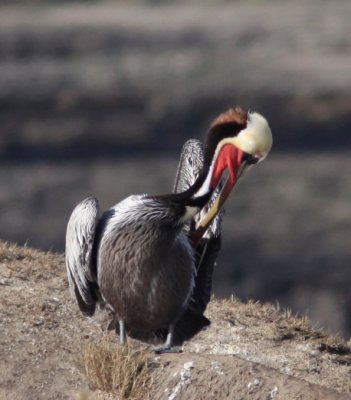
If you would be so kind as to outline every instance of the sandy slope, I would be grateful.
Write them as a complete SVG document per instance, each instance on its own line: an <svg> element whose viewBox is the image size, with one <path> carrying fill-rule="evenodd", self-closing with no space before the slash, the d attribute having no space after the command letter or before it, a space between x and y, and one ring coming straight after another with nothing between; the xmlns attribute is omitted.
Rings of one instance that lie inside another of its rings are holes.
<svg viewBox="0 0 351 400"><path fill-rule="evenodd" d="M245 305L235 300L213 301L207 313L212 320L212 326L185 345L183 354L162 356L156 360L158 367L152 371L153 383L149 392L152 399L165 398L184 399L210 399L235 398L250 399L254 398L295 399L348 399L351 392L350 377L350 349L346 344L311 329L308 322L276 310L273 306L250 303ZM76 305L69 297L62 255L47 254L28 248L21 248L0 242L0 281L2 298L0 325L1 329L0 350L2 355L0 366L0 398L18 400L29 399L71 399L87 382L79 360L88 342L93 339L97 341L102 339L108 319L103 311L94 319L83 318L79 313ZM109 399L109 395L101 392L91 394L90 398ZM189 379L184 378L184 368L189 370ZM109 340L117 341L113 334Z"/></svg>

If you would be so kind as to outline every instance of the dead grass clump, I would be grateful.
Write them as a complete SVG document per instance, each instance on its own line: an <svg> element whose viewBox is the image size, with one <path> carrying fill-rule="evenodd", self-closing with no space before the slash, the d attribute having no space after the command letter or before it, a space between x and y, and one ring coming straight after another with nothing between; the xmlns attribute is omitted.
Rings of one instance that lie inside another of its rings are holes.
<svg viewBox="0 0 351 400"><path fill-rule="evenodd" d="M0 240L0 264L3 264L2 276L5 278L18 278L24 281L36 282L40 280L46 280L51 276L56 276L61 277L63 269L64 257L60 254L53 253L49 252L45 253L35 249L25 246L18 246L12 243L4 242Z"/></svg>
<svg viewBox="0 0 351 400"><path fill-rule="evenodd" d="M118 399L145 399L150 385L150 370L151 363L149 359L149 353L142 350L133 350L129 345L123 346L110 342L107 338L97 342L90 342L84 351L83 358L85 370L90 386L94 389L98 389L102 391L113 393L118 396Z"/></svg>
<svg viewBox="0 0 351 400"><path fill-rule="evenodd" d="M25 246L18 246L12 243L11 243L0 241L0 262L5 262L18 261L22 260L26 258L34 259L33 254L36 251L32 249Z"/></svg>
<svg viewBox="0 0 351 400"><path fill-rule="evenodd" d="M310 321L307 316L299 316L298 314L286 316L286 312L284 312L281 318L278 319L276 325L276 337L275 339L279 341L290 340L292 339L297 340L299 339L304 341L309 340L320 340L327 337L326 333L321 330L314 327Z"/></svg>

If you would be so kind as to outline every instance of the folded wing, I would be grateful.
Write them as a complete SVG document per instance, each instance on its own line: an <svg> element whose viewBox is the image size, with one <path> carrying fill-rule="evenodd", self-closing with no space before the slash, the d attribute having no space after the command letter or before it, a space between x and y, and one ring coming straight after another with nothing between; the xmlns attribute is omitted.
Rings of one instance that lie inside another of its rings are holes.
<svg viewBox="0 0 351 400"><path fill-rule="evenodd" d="M175 340L179 343L189 339L197 333L204 327L211 323L203 314L211 297L212 289L212 279L213 271L220 248L221 240L221 230L223 215L224 211L221 211L212 222L205 234L196 248L196 261L197 275L195 279L195 284L192 295L187 308L175 326ZM175 180L174 192L182 192L186 190L194 183L202 168L203 164L203 145L199 140L191 139L186 142L183 147ZM187 227L190 236L207 210L206 206L200 213L195 216L194 221ZM214 192L209 204L216 198L220 188Z"/></svg>
<svg viewBox="0 0 351 400"><path fill-rule="evenodd" d="M71 293L76 297L80 310L85 314L90 316L94 314L97 300L98 300L98 287L96 281L96 270L94 256L94 243L97 225L99 218L99 204L96 198L90 197L84 200L76 206L71 215L67 226L66 235L66 244L65 255L68 280Z"/></svg>

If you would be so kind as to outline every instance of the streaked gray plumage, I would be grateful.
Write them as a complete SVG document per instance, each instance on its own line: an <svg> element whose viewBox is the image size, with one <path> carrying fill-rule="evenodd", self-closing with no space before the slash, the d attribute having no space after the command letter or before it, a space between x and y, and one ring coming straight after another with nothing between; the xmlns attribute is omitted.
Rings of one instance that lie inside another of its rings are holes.
<svg viewBox="0 0 351 400"><path fill-rule="evenodd" d="M183 192L193 185L200 173L203 167L204 155L203 145L198 139L189 139L183 146L177 171L173 190L177 193ZM223 208L218 214L209 227L204 236L209 239L220 236L222 228L222 223L224 212ZM196 214L192 223L196 226L206 213L211 206L214 200L218 195L222 187L221 183L215 190L207 205Z"/></svg>
<svg viewBox="0 0 351 400"><path fill-rule="evenodd" d="M98 201L94 198L85 199L74 210L68 224L66 240L66 263L71 290L76 296L82 312L91 315L94 311L98 296L96 292L96 286L104 301L111 306L120 321L124 321L128 331L132 336L141 337L146 333L161 328L168 328L177 320L188 301L193 285L195 274L193 252L187 236L179 222L180 208L165 209L163 202L141 196L135 195L127 198L103 214L98 223Z"/></svg>
<svg viewBox="0 0 351 400"><path fill-rule="evenodd" d="M103 214L100 220L98 200L92 197L83 200L73 211L67 227L66 246L66 257L67 273L72 294L77 297L79 307L86 315L94 314L96 303L100 297L113 308L120 320L124 320L130 334L137 337L147 336L148 332L167 328L161 336L166 336L169 323L179 320L175 328L175 342L180 343L192 336L210 322L202 315L211 296L213 268L219 248L221 225L223 211L215 218L195 252L191 247L188 236L196 227L196 223L206 211L207 207L195 216L194 220L180 227L176 227L173 233L176 237L176 245L169 250L167 245L171 240L170 224L160 225L160 219L166 220L167 214L162 207L157 208L157 202L146 200L141 196L130 196ZM194 138L184 143L174 185L174 191L178 193L188 189L198 177L203 165L203 144ZM137 296L131 301L130 291L138 293L146 292L144 296ZM127 317L123 311L130 307L134 310L132 317ZM109 268L105 266L118 264L121 268ZM148 255L147 268L145 268L145 256ZM133 271L131 280L128 272ZM168 321L171 314L174 321ZM155 268L154 275L149 271ZM171 221L173 215L167 215ZM158 299L163 299L160 306ZM196 283L193 292L194 278ZM217 195L217 189L212 197ZM191 292L192 296L188 303Z"/></svg>
<svg viewBox="0 0 351 400"><path fill-rule="evenodd" d="M93 197L88 197L76 206L71 215L66 230L66 250L65 254L68 280L70 289L72 296L76 296L80 308L83 313L90 315L94 313L97 300L97 296L95 292L96 269L94 263L93 249L96 229L99 219L99 202Z"/></svg>
<svg viewBox="0 0 351 400"><path fill-rule="evenodd" d="M164 208L163 204L150 199L146 199L142 196L130 196L113 208L113 213L108 220L99 241L98 248L97 274L98 282L103 297L107 303L113 306L120 320L124 321L130 333L134 335L140 334L140 330L147 332L161 327L166 328L176 321L189 298L193 284L195 274L192 248L187 237L178 221L178 214ZM119 268L109 268L118 263Z"/></svg>
<svg viewBox="0 0 351 400"><path fill-rule="evenodd" d="M70 290L76 296L81 312L91 316L100 297L114 310L119 320L123 320L130 335L140 338L148 337L151 332L163 331L165 337L169 326L181 319L176 329L175 342L180 343L192 336L210 322L202 315L210 297L214 259L206 265L206 252L209 240L218 240L220 233L222 213L217 216L208 230L207 236L198 247L196 254L189 241L189 234L196 226L198 215L189 223L179 224L179 212L165 208L163 204L143 196L134 195L127 198L100 216L98 199L90 197L78 204L72 213L67 227L66 242L66 261ZM184 192L196 181L203 166L203 147L200 141L193 139L186 142L182 151L175 181L174 192ZM190 312L192 313L191 320L183 318ZM195 277L197 281L197 286L193 292ZM124 312L133 308L133 313ZM196 272L202 266L201 273ZM191 292L193 296L189 303Z"/></svg>
<svg viewBox="0 0 351 400"><path fill-rule="evenodd" d="M71 292L75 294L81 311L88 315L92 315L98 302L102 299L113 310L119 322L120 342L125 343L126 333L142 339L151 332L168 332L164 350L190 337L210 322L202 315L210 298L213 266L220 247L221 209L225 200L234 186L242 169L266 157L272 143L271 132L265 119L257 113L245 113L241 108L234 108L220 115L210 127L204 148L198 141L190 141L184 146L176 179L174 193L162 195L132 195L120 202L100 216L98 201L92 197L86 199L76 206L69 220L66 235L66 261L68 278ZM220 191L224 171L229 171Z"/></svg>

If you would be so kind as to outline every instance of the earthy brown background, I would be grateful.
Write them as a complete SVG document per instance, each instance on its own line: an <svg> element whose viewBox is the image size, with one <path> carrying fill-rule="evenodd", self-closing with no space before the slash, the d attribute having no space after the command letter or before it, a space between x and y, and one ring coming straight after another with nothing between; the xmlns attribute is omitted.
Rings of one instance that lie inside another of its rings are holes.
<svg viewBox="0 0 351 400"><path fill-rule="evenodd" d="M215 293L224 296L234 293L243 299L271 300L310 316L315 323L350 337L351 329L351 245L351 184L350 180L351 108L351 4L349 0L304 2L299 1L203 2L33 2L0 2L0 238L45 249L63 250L65 225L73 206L87 195L96 194L104 209L131 193L167 191L171 188L182 144L187 137L203 137L212 118L231 105L240 104L263 113L270 121L275 140L270 158L250 172L228 201L223 248L215 278Z"/></svg>

